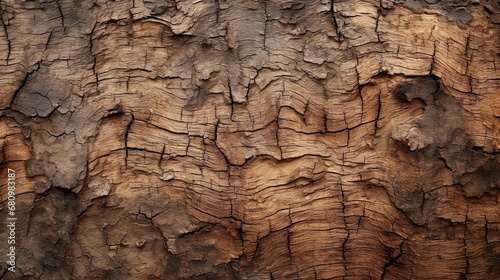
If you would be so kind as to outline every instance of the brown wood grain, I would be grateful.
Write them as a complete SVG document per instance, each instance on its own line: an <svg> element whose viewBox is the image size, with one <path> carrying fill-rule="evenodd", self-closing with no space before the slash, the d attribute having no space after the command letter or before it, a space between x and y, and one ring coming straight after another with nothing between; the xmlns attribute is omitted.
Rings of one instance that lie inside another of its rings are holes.
<svg viewBox="0 0 500 280"><path fill-rule="evenodd" d="M16 169L17 260L15 273L2 261L0 279L458 279L500 279L500 50L500 9L495 1L344 1L239 1L105 1L24 1L0 0L0 170ZM2 221L7 219L7 177L2 174L0 192ZM7 231L2 228L0 241L6 245ZM2 260L9 249L1 245Z"/></svg>

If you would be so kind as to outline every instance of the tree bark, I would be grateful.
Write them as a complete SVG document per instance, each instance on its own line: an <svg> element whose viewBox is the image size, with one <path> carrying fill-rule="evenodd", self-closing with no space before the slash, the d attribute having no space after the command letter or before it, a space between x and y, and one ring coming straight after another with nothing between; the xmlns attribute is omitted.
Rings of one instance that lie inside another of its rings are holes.
<svg viewBox="0 0 500 280"><path fill-rule="evenodd" d="M500 279L500 3L492 0L450 1L376 0L290 0L234 1L140 0L128 1L84 0L26 1L2 0L0 38L0 104L1 220L1 279L492 279ZM11 238L14 231L15 272L10 271ZM15 211L9 205L11 180L15 182ZM15 220L15 230L7 226Z"/></svg>

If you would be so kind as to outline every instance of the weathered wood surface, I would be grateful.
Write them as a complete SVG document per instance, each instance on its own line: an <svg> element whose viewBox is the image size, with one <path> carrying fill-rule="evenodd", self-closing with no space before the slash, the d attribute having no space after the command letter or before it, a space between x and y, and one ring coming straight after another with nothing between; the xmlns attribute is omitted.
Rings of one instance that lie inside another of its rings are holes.
<svg viewBox="0 0 500 280"><path fill-rule="evenodd" d="M7 167L17 171L17 273L6 271L6 228L1 228L2 279L324 279L500 279L500 49L500 9L498 0L448 1L361 0L177 1L30 1L2 0L0 38L0 142L2 221L7 219Z"/></svg>

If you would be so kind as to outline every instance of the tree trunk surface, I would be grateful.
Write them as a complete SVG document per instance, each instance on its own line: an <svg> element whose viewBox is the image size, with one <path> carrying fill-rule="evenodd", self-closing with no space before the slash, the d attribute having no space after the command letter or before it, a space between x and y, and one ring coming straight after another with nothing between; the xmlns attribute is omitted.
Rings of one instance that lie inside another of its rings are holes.
<svg viewBox="0 0 500 280"><path fill-rule="evenodd" d="M0 123L1 203L1 279L470 279L500 279L500 3L496 0L331 0L192 1L184 0L131 1L83 0L28 1L2 0L0 38Z"/></svg>

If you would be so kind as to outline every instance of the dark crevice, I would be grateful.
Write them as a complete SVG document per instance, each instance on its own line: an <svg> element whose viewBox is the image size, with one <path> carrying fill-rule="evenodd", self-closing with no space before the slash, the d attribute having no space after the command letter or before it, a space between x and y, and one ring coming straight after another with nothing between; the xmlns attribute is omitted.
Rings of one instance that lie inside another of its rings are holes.
<svg viewBox="0 0 500 280"><path fill-rule="evenodd" d="M250 81L248 85L244 86L246 89L245 97L245 101L243 102L237 102L240 104L247 104L248 100L248 98L250 90L251 83Z"/></svg>
<svg viewBox="0 0 500 280"><path fill-rule="evenodd" d="M21 84L16 91L15 91L13 96L9 107L12 108L13 104L17 97L20 91L23 89L27 82L28 78L30 74L31 73L26 73L26 74Z"/></svg>
<svg viewBox="0 0 500 280"><path fill-rule="evenodd" d="M97 65L97 54L94 53L94 38L93 38L95 30L97 24L95 23L90 33L90 38L89 43L90 43L89 47L90 55L92 56L93 60L92 70L95 77L96 89L98 93L99 90L99 79L98 74L96 69Z"/></svg>
<svg viewBox="0 0 500 280"><path fill-rule="evenodd" d="M436 53L437 45L436 47L436 42L435 40L433 46L433 51L431 63L429 72L429 76L434 76L433 72L434 70L435 61Z"/></svg>
<svg viewBox="0 0 500 280"><path fill-rule="evenodd" d="M349 132L353 129L355 129L367 124L376 123L379 119L380 118L375 118L375 119L360 123L351 127L346 126L348 127L338 130L332 131L328 131L325 133L336 133L345 132L345 131ZM299 133L310 134L322 134L320 133L313 133L301 132ZM346 125L347 125L347 121L346 121ZM346 116L344 116L345 118L346 118ZM345 111L344 114L345 115ZM288 127L287 129L289 129Z"/></svg>
<svg viewBox="0 0 500 280"><path fill-rule="evenodd" d="M57 4L59 12L61 16L61 24L63 28L64 34L66 29L65 23L64 14L61 7L59 0L55 0L56 5Z"/></svg>
<svg viewBox="0 0 500 280"><path fill-rule="evenodd" d="M182 41L183 44L188 44L191 42L187 42L193 38L195 38L195 35L182 33L176 34L178 33L175 33L170 36L170 37L174 39L178 39L178 40Z"/></svg>
<svg viewBox="0 0 500 280"><path fill-rule="evenodd" d="M116 104L116 105L109 109L108 109L106 114L102 119L110 118L114 116L119 116L125 114L125 113L121 104Z"/></svg>
<svg viewBox="0 0 500 280"><path fill-rule="evenodd" d="M337 21L335 13L335 0L330 0L330 13L332 21L336 34L338 38L336 39L340 40L341 36L341 35Z"/></svg>
<svg viewBox="0 0 500 280"><path fill-rule="evenodd" d="M3 270L0 276L0 279L4 279L5 274L7 273L8 269L3 269Z"/></svg>
<svg viewBox="0 0 500 280"><path fill-rule="evenodd" d="M220 5L219 0L215 0L216 17L216 22L219 23L220 15Z"/></svg>
<svg viewBox="0 0 500 280"><path fill-rule="evenodd" d="M342 214L342 216L346 232L346 235L343 241L342 246L342 254L344 270L344 277L347 276L348 269L347 264L346 253L347 247L347 243L349 239L350 233L346 217L346 204L344 190L342 181L339 181L339 185L341 194ZM344 153L343 155L342 161L344 164Z"/></svg>
<svg viewBox="0 0 500 280"><path fill-rule="evenodd" d="M184 132L180 132L168 129L169 128L162 127L158 125L151 123L146 120L139 120L141 119L135 121L142 122L143 122L148 126L160 129L161 130L166 131L173 134L178 135L188 136L189 134L189 132L188 131Z"/></svg>
<svg viewBox="0 0 500 280"><path fill-rule="evenodd" d="M8 159L6 157L6 153L5 149L6 145L5 144L1 146L1 152L3 161L1 162L4 164L8 162Z"/></svg>
<svg viewBox="0 0 500 280"><path fill-rule="evenodd" d="M349 146L350 140L350 130L345 111L343 111L343 114L344 122L346 126L347 127L343 129L338 131L333 131L333 133L337 133L339 132L346 131L348 132L347 139L347 146Z"/></svg>
<svg viewBox="0 0 500 280"><path fill-rule="evenodd" d="M8 66L11 53L11 41L9 37L8 30L7 26L9 25L3 22L3 17L2 19L2 23L4 30L4 32L6 37L7 45L8 48L7 53L6 63Z"/></svg>
<svg viewBox="0 0 500 280"><path fill-rule="evenodd" d="M244 232L242 227L243 223L242 221L237 229L238 236L241 242L242 250L244 254L245 252L244 239L243 234Z"/></svg>
<svg viewBox="0 0 500 280"><path fill-rule="evenodd" d="M356 72L357 84L357 89L355 90L361 91L360 86L362 86L360 82L360 77L361 77L358 69L359 63L359 59L358 54L357 54L355 49L353 47L352 52L356 59L356 64L354 68L355 72Z"/></svg>
<svg viewBox="0 0 500 280"><path fill-rule="evenodd" d="M128 139L131 128L132 125L135 119L134 115L132 113L131 115L131 119L127 126L124 139L125 143L125 166L127 170L128 168L128 161L129 149L132 149L128 147Z"/></svg>
<svg viewBox="0 0 500 280"><path fill-rule="evenodd" d="M486 155L495 156L500 154L500 152L490 152L484 151L484 147L480 146L473 146L471 149L476 152L479 153L485 154Z"/></svg>
<svg viewBox="0 0 500 280"><path fill-rule="evenodd" d="M350 146L351 132L351 130L349 129L347 129L347 139L346 143L347 141L346 146L348 147Z"/></svg>
<svg viewBox="0 0 500 280"><path fill-rule="evenodd" d="M322 133L326 133L328 130L328 118L326 110L324 110L323 113L323 129Z"/></svg>
<svg viewBox="0 0 500 280"><path fill-rule="evenodd" d="M385 264L383 268L383 272L381 276L381 279L384 279L386 276L388 272L389 267L394 266L392 265L397 265L401 262L399 260L403 254L403 243L402 241L399 245L399 249L398 253L399 254L394 257L392 257L390 252L389 251L389 256L391 256L390 261ZM386 248L389 250L390 250L390 248Z"/></svg>
<svg viewBox="0 0 500 280"><path fill-rule="evenodd" d="M280 159L283 159L283 153L282 148L280 144L279 135L279 127L277 127L276 132L276 136L275 134L277 146L280 152Z"/></svg>
<svg viewBox="0 0 500 280"><path fill-rule="evenodd" d="M377 113L376 118L374 124L374 135L376 135L378 128L378 122L380 119L381 110L382 104L381 100L381 96L380 92L377 98L378 98L378 102Z"/></svg>
<svg viewBox="0 0 500 280"><path fill-rule="evenodd" d="M129 68L131 69L126 69L125 72L126 72L129 73L127 72L142 71L148 73L154 72L152 70L141 68Z"/></svg>
<svg viewBox="0 0 500 280"><path fill-rule="evenodd" d="M230 112L230 119L233 120L234 104L234 100L231 86L229 78L228 79L227 84L229 93L230 105L231 105Z"/></svg>
<svg viewBox="0 0 500 280"><path fill-rule="evenodd" d="M472 55L470 52L470 36L471 38L470 31L467 36L465 48L465 57L466 55L465 64L466 62L465 71L464 75L468 76L469 88L469 92L472 93L473 93L472 82L472 73L469 73L469 63L472 59Z"/></svg>
<svg viewBox="0 0 500 280"><path fill-rule="evenodd" d="M363 120L364 113L365 109L364 99L362 94L362 90L360 90L358 96L359 94L359 96L361 103L361 120Z"/></svg>
<svg viewBox="0 0 500 280"><path fill-rule="evenodd" d="M420 189L422 196L421 200L422 200L421 204L420 205L420 214L423 219L424 217L424 211L426 204L426 193L421 187Z"/></svg>
<svg viewBox="0 0 500 280"><path fill-rule="evenodd" d="M12 108L12 107L17 97L20 92L25 86L27 83L29 76L30 76L35 72L39 70L40 66L40 62L37 63L37 68L33 69L31 72L27 72L21 84L14 93L14 94L10 103L9 108L13 109Z"/></svg>
<svg viewBox="0 0 500 280"><path fill-rule="evenodd" d="M365 211L365 207L363 204L363 211L362 215L358 217L357 230L356 228L357 233L361 227L363 219L366 215L365 213L366 209Z"/></svg>
<svg viewBox="0 0 500 280"><path fill-rule="evenodd" d="M50 41L52 38L54 31L54 29L52 29L47 40L45 44L45 51L47 51Z"/></svg>
<svg viewBox="0 0 500 280"><path fill-rule="evenodd" d="M217 143L218 137L218 131L220 123L220 119L219 118L216 124L215 123L214 134L214 142L215 146L219 151L222 155L226 163L227 168L229 171L229 169L232 165L229 160L225 153L222 150Z"/></svg>
<svg viewBox="0 0 500 280"><path fill-rule="evenodd" d="M289 257L290 263L293 264L292 250L291 247L291 237L290 228L287 228L287 249Z"/></svg>
<svg viewBox="0 0 500 280"><path fill-rule="evenodd" d="M159 160L158 165L161 169L161 164L164 159L166 148L166 144L164 144L162 150Z"/></svg>
<svg viewBox="0 0 500 280"><path fill-rule="evenodd" d="M213 227L213 225L205 225L203 226L198 228L194 230L184 233L181 234L176 237L177 238L179 239L182 238L192 235L193 235L207 228L209 229Z"/></svg>
<svg viewBox="0 0 500 280"><path fill-rule="evenodd" d="M290 105L284 105L279 108L278 117L278 119L281 113L281 109L286 108L293 110L296 114L301 116L302 121L306 124L305 121L306 123L305 111L303 112L299 112L297 109ZM307 108L307 105L306 106Z"/></svg>

